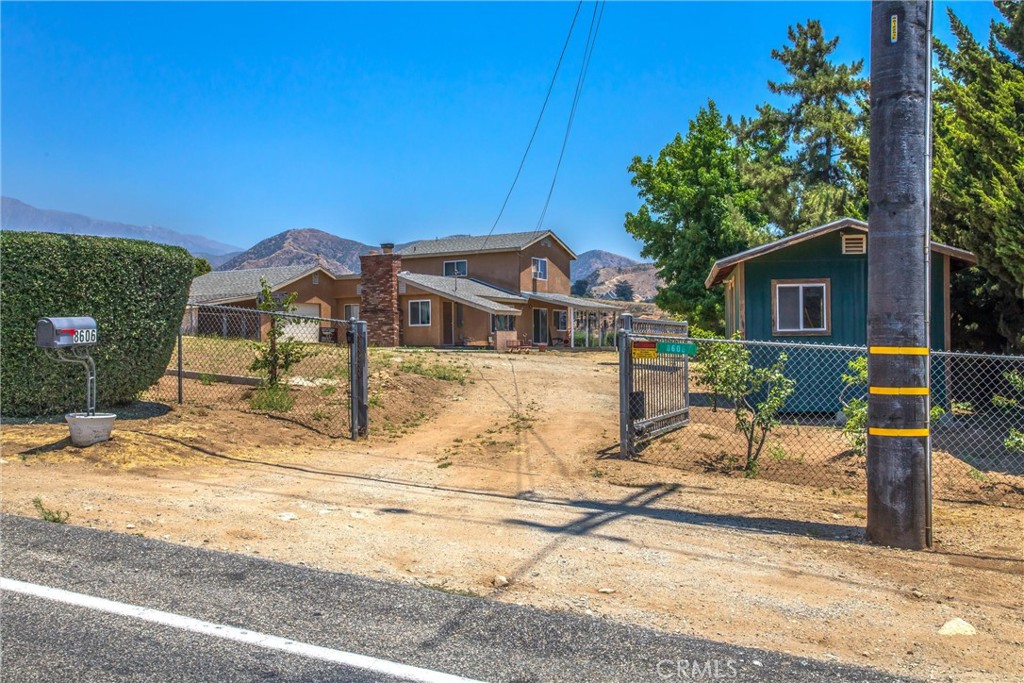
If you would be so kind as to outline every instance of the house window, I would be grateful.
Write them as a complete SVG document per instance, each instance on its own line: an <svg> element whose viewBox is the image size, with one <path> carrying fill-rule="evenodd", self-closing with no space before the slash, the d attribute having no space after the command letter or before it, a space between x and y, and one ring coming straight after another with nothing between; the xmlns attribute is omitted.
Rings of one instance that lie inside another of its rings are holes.
<svg viewBox="0 0 1024 683"><path fill-rule="evenodd" d="M320 279L319 274L320 273L316 272L312 274L312 285L316 285L320 284Z"/></svg>
<svg viewBox="0 0 1024 683"><path fill-rule="evenodd" d="M345 304L343 307L343 317L346 321L354 318L358 320L359 316L359 304Z"/></svg>
<svg viewBox="0 0 1024 683"><path fill-rule="evenodd" d="M491 315L491 332L502 331L515 331L515 320L516 316L512 315Z"/></svg>
<svg viewBox="0 0 1024 683"><path fill-rule="evenodd" d="M409 302L409 326L430 326L431 322L431 300L414 300Z"/></svg>
<svg viewBox="0 0 1024 683"><path fill-rule="evenodd" d="M468 274L468 265L466 260L454 260L452 261L445 261L443 264L443 275L447 277L466 277Z"/></svg>
<svg viewBox="0 0 1024 683"><path fill-rule="evenodd" d="M567 331L568 327L568 318L567 311L561 310L554 312L555 329L558 331Z"/></svg>
<svg viewBox="0 0 1024 683"><path fill-rule="evenodd" d="M547 280L547 267L548 263L546 258L540 258L534 257L532 260L532 275L534 279L541 280Z"/></svg>
<svg viewBox="0 0 1024 683"><path fill-rule="evenodd" d="M828 305L830 282L827 278L818 280L772 280L773 333L777 335L830 335L830 313Z"/></svg>

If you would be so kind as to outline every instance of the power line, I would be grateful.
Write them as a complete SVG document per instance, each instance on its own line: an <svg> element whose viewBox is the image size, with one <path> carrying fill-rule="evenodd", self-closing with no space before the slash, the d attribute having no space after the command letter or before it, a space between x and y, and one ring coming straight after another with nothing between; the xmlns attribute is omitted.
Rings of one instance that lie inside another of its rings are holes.
<svg viewBox="0 0 1024 683"><path fill-rule="evenodd" d="M584 49L583 59L571 108L560 152L547 197L536 226L536 230L542 229L544 220L551 200L565 152L577 110L583 86L594 49L606 2L605 0L595 3L594 12L592 16L590 29Z"/></svg>
<svg viewBox="0 0 1024 683"><path fill-rule="evenodd" d="M576 22L584 1L580 0L576 9L558 60L542 106L533 130L511 185L507 193L500 210L485 239L481 249L485 247L488 239L494 232L507 206L513 191L520 177L530 150L534 142L547 107L561 66L572 36Z"/></svg>

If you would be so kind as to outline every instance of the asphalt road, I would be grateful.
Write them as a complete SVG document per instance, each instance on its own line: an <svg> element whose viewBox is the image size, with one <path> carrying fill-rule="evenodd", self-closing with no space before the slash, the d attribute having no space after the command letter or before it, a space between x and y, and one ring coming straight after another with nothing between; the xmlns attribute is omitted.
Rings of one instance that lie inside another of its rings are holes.
<svg viewBox="0 0 1024 683"><path fill-rule="evenodd" d="M482 681L670 681L725 680L797 683L806 681L856 682L900 680L872 670L804 659L619 624L608 620L557 613L263 560L248 556L202 550L149 539L5 515L0 518L0 577L191 618L277 637L301 643ZM0 593L0 681L391 681L415 679L252 643L231 641L220 636L4 589Z"/></svg>

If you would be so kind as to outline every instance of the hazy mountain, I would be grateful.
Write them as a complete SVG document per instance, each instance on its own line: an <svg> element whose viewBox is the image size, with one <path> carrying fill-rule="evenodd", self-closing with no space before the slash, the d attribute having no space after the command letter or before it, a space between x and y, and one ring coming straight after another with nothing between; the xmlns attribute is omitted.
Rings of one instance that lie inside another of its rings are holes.
<svg viewBox="0 0 1024 683"><path fill-rule="evenodd" d="M0 209L0 225L3 229L115 237L145 240L184 247L193 255L206 257L212 261L218 257L240 251L238 247L215 241L198 235L181 233L157 226L140 226L96 219L83 215L61 211L40 209L10 197L3 197Z"/></svg>
<svg viewBox="0 0 1024 683"><path fill-rule="evenodd" d="M664 285L663 281L658 277L654 264L646 263L641 263L628 266L600 268L594 271L586 278L590 287L590 295L599 298L615 298L614 288L617 282L628 281L633 285L635 301L648 301L653 299L657 292L658 288Z"/></svg>
<svg viewBox="0 0 1024 683"><path fill-rule="evenodd" d="M579 254L576 261L572 262L570 270L570 280L574 282L580 279L585 279L597 270L612 267L624 267L636 265L638 262L630 258L606 251L595 249Z"/></svg>
<svg viewBox="0 0 1024 683"><path fill-rule="evenodd" d="M270 237L219 265L216 270L228 270L304 264L312 265L317 263L319 258L325 262L328 269L338 274L359 272L359 255L367 253L375 247L339 237L316 229L296 229L286 231Z"/></svg>

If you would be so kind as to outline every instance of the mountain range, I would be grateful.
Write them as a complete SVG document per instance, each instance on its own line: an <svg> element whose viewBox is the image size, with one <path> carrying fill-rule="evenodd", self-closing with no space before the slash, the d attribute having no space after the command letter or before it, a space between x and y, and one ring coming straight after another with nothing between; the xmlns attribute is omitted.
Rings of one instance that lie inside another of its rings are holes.
<svg viewBox="0 0 1024 683"><path fill-rule="evenodd" d="M238 247L209 239L199 235L182 233L158 226L141 226L97 219L69 212L36 208L17 199L5 196L0 199L0 228L7 230L22 230L139 239L183 247L194 255L206 258L212 262L241 251Z"/></svg>
<svg viewBox="0 0 1024 683"><path fill-rule="evenodd" d="M246 250L197 235L187 234L156 226L140 226L95 219L82 215L62 211L39 209L13 198L3 196L0 228L7 230L26 230L140 239L185 247L194 255L206 258L216 270L230 270L324 262L328 269L339 274L359 271L359 256L378 247L310 228L287 230L263 240ZM652 263L640 263L627 257L601 250L591 250L579 254L570 271L572 281L586 280L592 297L613 298L616 283L627 280L633 285L635 299L645 301L653 298L660 283Z"/></svg>

